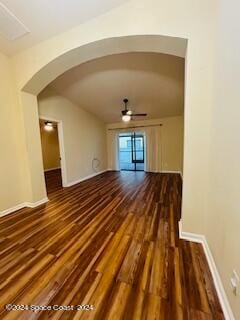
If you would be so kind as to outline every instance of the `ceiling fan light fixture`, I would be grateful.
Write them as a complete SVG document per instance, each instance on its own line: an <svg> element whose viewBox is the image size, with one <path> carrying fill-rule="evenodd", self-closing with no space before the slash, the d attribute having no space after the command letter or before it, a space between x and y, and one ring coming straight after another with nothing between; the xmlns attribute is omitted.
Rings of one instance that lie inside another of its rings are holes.
<svg viewBox="0 0 240 320"><path fill-rule="evenodd" d="M125 122L129 122L131 120L131 116L127 114L126 114L122 116L122 120Z"/></svg>
<svg viewBox="0 0 240 320"><path fill-rule="evenodd" d="M122 121L127 122L128 122L133 118L131 117L146 116L148 115L145 113L135 113L131 111L133 110L129 110L128 105L127 107L128 101L128 99L127 98L123 99L123 100L125 109L121 111L122 117Z"/></svg>

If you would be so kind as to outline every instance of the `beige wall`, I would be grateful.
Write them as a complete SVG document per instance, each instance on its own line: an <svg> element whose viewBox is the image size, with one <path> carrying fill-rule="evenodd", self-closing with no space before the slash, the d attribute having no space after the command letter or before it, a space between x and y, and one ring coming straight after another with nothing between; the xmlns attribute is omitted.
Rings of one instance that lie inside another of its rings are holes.
<svg viewBox="0 0 240 320"><path fill-rule="evenodd" d="M239 245L240 241L239 224L239 127L239 40L238 2L233 0L211 1L206 0L200 1L185 0L181 1L165 0L133 0L70 31L43 42L15 56L11 60L15 73L19 99L21 89L42 67L47 72L39 80L39 87L46 85L47 80L53 80L48 68L51 61L71 50L85 44L106 38L134 35L151 34L188 38L188 45L185 75L186 79L185 96L184 136L184 177L183 200L183 230L206 235L212 252L223 280L224 286L237 320L240 313L239 297L234 297L229 288L229 280L233 267L239 272ZM1 116L11 121L2 121L1 131L6 135L10 128L10 122L19 126L18 139L12 138L9 143L5 140L1 141L1 152L6 153L1 161L1 179L3 183L0 194L6 199L1 207L14 206L22 197L22 189L17 187L17 181L25 187L25 177L20 174L21 169L27 162L31 177L32 185L42 186L41 179L35 179L34 174L40 175L41 163L39 161L34 171L36 149L40 149L39 142L33 148L27 160L18 153L19 143L25 142L20 137L33 132L23 128L17 102L13 99L9 84L6 95L1 96ZM4 62L4 78L1 74L1 84L4 89L8 82L9 72ZM19 157L19 171L16 167L11 174L13 164L7 154ZM62 56L61 61L65 69L73 64ZM29 104L23 101L21 107L27 115ZM16 183L10 195L4 190L11 189L12 183ZM91 52L83 52L83 56L91 58ZM27 136L25 143L29 148L31 139ZM220 38L219 48L216 48L216 37ZM36 197L40 197L42 193L35 190ZM216 75L216 65L222 73ZM25 117L25 127L31 118ZM59 67L53 63L51 71ZM71 171L70 176L74 179L75 173ZM31 112L36 119L37 115Z"/></svg>
<svg viewBox="0 0 240 320"><path fill-rule="evenodd" d="M19 106L17 103L17 99L16 90L14 86L14 81L12 75L12 71L9 59L4 55L0 53L0 122L1 120L0 129L0 208L0 212L17 205L25 201L26 193L26 184L24 184L24 176L26 173L24 165L24 159L26 159L26 155L24 149L23 122L21 111Z"/></svg>
<svg viewBox="0 0 240 320"><path fill-rule="evenodd" d="M63 135L66 165L67 184L72 183L92 174L95 172L92 167L92 162L93 158L98 158L100 161L100 166L97 171L106 170L106 137L105 124L93 115L87 112L78 106L75 105L65 98L56 93L50 88L46 88L38 97L39 111L39 115L43 117L62 121L63 129Z"/></svg>
<svg viewBox="0 0 240 320"><path fill-rule="evenodd" d="M18 88L22 89L32 77L36 75L40 70L44 70L38 79L38 84L26 86L32 94L38 93L38 89L43 87L50 81L59 75L57 70L65 70L77 64L81 59L86 60L100 56L106 46L96 41L110 38L134 35L161 35L188 39L188 43L185 78L186 82L184 140L185 151L184 162L183 215L183 227L189 232L204 233L204 226L203 213L207 208L207 195L206 186L209 182L210 140L209 140L211 124L211 110L214 98L214 77L216 54L215 50L216 32L216 22L218 11L218 1L210 1L205 0L196 2L189 0L177 1L161 0L132 0L118 8L83 24L65 33L43 42L13 57L12 61L14 66ZM93 51L82 48L81 55L77 48L94 42ZM169 42L164 39L162 44L156 44L153 52L160 50ZM129 39L126 51L134 51ZM114 46L115 52L119 47L124 52L125 47L120 44ZM149 42L138 40L142 48ZM177 52L179 41L176 45L171 52ZM124 20L124 29L121 25ZM30 155L29 162L33 161ZM78 51L78 55L73 54ZM60 57L56 62L56 57Z"/></svg>
<svg viewBox="0 0 240 320"><path fill-rule="evenodd" d="M177 171L182 173L183 167L183 134L184 130L183 125L183 116L178 116L176 117L171 117L159 119L150 120L132 121L127 125L122 122L107 125L107 129L112 128L125 128L133 126L142 126L147 125L162 124L161 131L161 138L160 136L161 144L161 162L160 166L162 171Z"/></svg>
<svg viewBox="0 0 240 320"><path fill-rule="evenodd" d="M41 141L42 151L44 170L46 170L55 169L60 167L60 154L59 145L58 134L57 125L54 126L52 131L46 131L44 128L44 122L40 122L40 127Z"/></svg>
<svg viewBox="0 0 240 320"><path fill-rule="evenodd" d="M164 118L162 120L163 126L161 127L162 135L161 133L162 141L162 170L171 171L178 171L183 172L183 135L184 137L183 116L178 117Z"/></svg>
<svg viewBox="0 0 240 320"><path fill-rule="evenodd" d="M217 52L216 65L216 99L212 111L211 138L211 150L210 173L208 208L205 213L205 227L204 231L211 248L227 293L231 303L235 316L235 320L240 319L240 293L237 297L233 295L230 284L230 278L234 268L240 277L240 124L240 92L239 88L240 70L240 41L239 43L240 25L239 15L240 9L240 5L239 1L225 1L220 1L218 26L219 28Z"/></svg>

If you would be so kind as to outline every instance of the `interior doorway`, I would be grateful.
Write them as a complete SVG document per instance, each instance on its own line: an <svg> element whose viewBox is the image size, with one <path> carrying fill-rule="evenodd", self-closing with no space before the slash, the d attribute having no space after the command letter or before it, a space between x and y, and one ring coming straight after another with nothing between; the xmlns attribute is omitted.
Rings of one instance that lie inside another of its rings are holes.
<svg viewBox="0 0 240 320"><path fill-rule="evenodd" d="M127 171L144 171L145 153L144 133L138 133L134 132L132 133L125 133L119 134L119 162L120 170Z"/></svg>
<svg viewBox="0 0 240 320"><path fill-rule="evenodd" d="M40 133L41 137L42 153L44 170L45 182L46 186L47 194L54 192L62 188L63 185L62 180L61 159L60 152L59 135L58 130L58 126L57 122L46 120L40 119Z"/></svg>

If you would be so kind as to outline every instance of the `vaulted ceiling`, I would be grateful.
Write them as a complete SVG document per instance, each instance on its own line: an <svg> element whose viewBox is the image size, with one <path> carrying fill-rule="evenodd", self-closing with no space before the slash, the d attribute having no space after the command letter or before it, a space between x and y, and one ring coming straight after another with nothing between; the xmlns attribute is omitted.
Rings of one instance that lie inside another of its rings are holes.
<svg viewBox="0 0 240 320"><path fill-rule="evenodd" d="M122 100L126 97L129 99L129 107L135 112L148 112L146 119L152 119L179 115L183 114L184 100L184 59L179 57L164 54L150 53L128 53L103 57L78 66L68 71L56 79L50 86L58 93L102 119L106 123L111 123L121 121L120 113L123 108Z"/></svg>
<svg viewBox="0 0 240 320"><path fill-rule="evenodd" d="M106 12L126 2L126 0L89 0L85 1L77 0L22 0L0 0L0 51L10 55L18 52L32 46L53 36L59 34ZM25 26L29 33L15 40L9 40L2 34L6 34L6 30L10 32L14 29L17 34L20 27Z"/></svg>

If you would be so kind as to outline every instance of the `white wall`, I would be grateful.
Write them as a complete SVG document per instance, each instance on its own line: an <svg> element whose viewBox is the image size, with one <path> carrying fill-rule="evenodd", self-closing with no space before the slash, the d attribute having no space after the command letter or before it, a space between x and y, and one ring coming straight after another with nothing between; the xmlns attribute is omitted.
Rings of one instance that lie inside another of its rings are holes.
<svg viewBox="0 0 240 320"><path fill-rule="evenodd" d="M100 161L100 166L97 171L106 170L106 135L105 124L93 115L87 112L78 106L75 105L65 98L59 95L49 88L47 88L38 96L39 112L39 117L52 118L58 120L62 120L63 128L64 149L65 149L67 184L72 183L95 173L92 167L92 162L93 158L98 158Z"/></svg>

